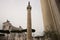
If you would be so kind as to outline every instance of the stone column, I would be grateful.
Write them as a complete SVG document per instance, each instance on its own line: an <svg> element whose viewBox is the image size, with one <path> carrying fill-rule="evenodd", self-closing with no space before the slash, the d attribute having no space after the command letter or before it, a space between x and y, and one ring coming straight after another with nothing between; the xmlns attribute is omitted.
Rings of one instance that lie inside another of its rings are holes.
<svg viewBox="0 0 60 40"><path fill-rule="evenodd" d="M55 31L56 29L58 34L59 33L60 35L60 28L59 30L60 26L60 14L58 6L57 7L58 3L57 5L55 0L49 0L50 2L50 4L52 8L53 14L51 15L53 15L55 19L54 18L56 27Z"/></svg>
<svg viewBox="0 0 60 40"><path fill-rule="evenodd" d="M49 30L50 31L51 30L55 32L56 34L60 34L60 28L59 30L60 26L60 16L58 8L55 0L41 0L41 4L43 15L44 26L45 32ZM59 40L59 37L58 38Z"/></svg>
<svg viewBox="0 0 60 40"><path fill-rule="evenodd" d="M27 40L32 40L32 33L31 22L31 9L30 2L28 2L27 11Z"/></svg>
<svg viewBox="0 0 60 40"><path fill-rule="evenodd" d="M48 28L50 28L50 26L54 26L53 27L53 28L55 32L60 34L60 28L59 30L60 26L60 14L58 8L58 7L55 0L41 0L41 3L43 15L44 25L45 26L48 24L50 25ZM46 26L45 29L47 29L47 28ZM52 23L53 24L51 24L51 23ZM47 23L47 22L48 22L48 23Z"/></svg>
<svg viewBox="0 0 60 40"><path fill-rule="evenodd" d="M54 29L53 29L55 25L54 23L54 21L55 23L54 18L52 14L50 2L49 0L41 0L41 4L43 16L44 26L45 32L50 31L54 31Z"/></svg>

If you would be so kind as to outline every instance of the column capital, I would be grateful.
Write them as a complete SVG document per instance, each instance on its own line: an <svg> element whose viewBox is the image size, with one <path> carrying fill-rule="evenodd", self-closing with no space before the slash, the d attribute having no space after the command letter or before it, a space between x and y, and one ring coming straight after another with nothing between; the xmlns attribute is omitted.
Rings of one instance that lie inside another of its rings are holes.
<svg viewBox="0 0 60 40"><path fill-rule="evenodd" d="M28 3L27 9L31 9L32 8L30 4L30 0Z"/></svg>

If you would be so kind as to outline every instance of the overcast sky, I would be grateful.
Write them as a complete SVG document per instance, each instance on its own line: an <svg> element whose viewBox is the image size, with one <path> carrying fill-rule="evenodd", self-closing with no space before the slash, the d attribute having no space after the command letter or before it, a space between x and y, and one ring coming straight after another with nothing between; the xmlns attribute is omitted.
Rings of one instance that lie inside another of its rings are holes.
<svg viewBox="0 0 60 40"><path fill-rule="evenodd" d="M22 26L22 28L26 28L27 26L27 22L26 24L27 20L27 11L26 6L27 8L28 1L30 1L32 8L31 12L32 18L32 28L36 30L37 31L33 34L36 35L41 35L43 32L43 21L41 7L40 0L0 0L0 27L1 29L3 24L1 24L7 20L7 19L11 22L13 26L17 27Z"/></svg>

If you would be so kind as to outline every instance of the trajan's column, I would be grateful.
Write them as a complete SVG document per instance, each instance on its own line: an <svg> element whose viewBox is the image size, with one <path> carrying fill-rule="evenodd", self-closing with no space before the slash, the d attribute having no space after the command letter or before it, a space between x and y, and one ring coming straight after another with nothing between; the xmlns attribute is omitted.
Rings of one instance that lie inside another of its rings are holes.
<svg viewBox="0 0 60 40"><path fill-rule="evenodd" d="M27 40L32 40L32 30L31 25L32 27L31 22L31 8L32 8L30 4L30 2L28 2L27 11Z"/></svg>

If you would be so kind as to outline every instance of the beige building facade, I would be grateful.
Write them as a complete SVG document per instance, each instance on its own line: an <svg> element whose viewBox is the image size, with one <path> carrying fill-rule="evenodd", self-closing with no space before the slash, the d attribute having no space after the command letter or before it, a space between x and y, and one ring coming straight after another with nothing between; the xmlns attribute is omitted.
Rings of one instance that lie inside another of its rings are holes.
<svg viewBox="0 0 60 40"><path fill-rule="evenodd" d="M26 39L26 35L24 31L23 33L13 33L7 34L5 33L6 38L9 40L25 40ZM7 21L3 23L3 29L1 30L10 30L8 31L15 30L23 30L23 29L20 25L19 28L14 27L8 20Z"/></svg>

